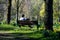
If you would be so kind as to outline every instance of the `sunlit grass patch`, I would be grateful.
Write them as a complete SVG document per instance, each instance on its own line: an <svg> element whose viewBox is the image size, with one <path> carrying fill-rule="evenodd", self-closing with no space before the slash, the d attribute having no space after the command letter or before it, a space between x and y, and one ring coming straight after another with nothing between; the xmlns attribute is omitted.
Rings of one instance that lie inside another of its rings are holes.
<svg viewBox="0 0 60 40"><path fill-rule="evenodd" d="M53 26L54 32L60 31L60 23L55 23Z"/></svg>

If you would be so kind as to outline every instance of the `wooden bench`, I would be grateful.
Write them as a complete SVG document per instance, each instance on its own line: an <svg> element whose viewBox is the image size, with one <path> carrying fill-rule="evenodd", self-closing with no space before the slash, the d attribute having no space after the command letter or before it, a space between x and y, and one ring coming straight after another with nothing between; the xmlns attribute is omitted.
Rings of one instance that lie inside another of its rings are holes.
<svg viewBox="0 0 60 40"><path fill-rule="evenodd" d="M36 25L38 29L38 21L32 21L26 20L24 21L18 20L18 24L20 27L25 25L29 25L27 26L31 27L31 25Z"/></svg>

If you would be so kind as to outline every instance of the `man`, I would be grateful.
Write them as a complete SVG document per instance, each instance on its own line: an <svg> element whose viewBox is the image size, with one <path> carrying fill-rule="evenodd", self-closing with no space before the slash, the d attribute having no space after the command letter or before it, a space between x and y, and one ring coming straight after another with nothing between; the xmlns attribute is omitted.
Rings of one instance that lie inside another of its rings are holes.
<svg viewBox="0 0 60 40"><path fill-rule="evenodd" d="M28 18L23 17L25 16L24 13L20 19L21 21L25 21L25 20L29 22L30 19ZM32 28L31 25L27 25L31 28ZM23 26L24 26L24 25L23 24Z"/></svg>
<svg viewBox="0 0 60 40"><path fill-rule="evenodd" d="M23 14L21 18L19 19L23 21L27 19L28 18L23 17L26 15Z"/></svg>

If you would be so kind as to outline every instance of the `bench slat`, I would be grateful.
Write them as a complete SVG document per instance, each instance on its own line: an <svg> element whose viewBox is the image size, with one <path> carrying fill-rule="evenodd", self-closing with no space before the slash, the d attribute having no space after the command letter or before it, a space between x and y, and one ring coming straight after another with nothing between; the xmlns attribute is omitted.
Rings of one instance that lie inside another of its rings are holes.
<svg viewBox="0 0 60 40"><path fill-rule="evenodd" d="M20 21L19 19L18 24L23 25L36 25L37 23L37 21Z"/></svg>

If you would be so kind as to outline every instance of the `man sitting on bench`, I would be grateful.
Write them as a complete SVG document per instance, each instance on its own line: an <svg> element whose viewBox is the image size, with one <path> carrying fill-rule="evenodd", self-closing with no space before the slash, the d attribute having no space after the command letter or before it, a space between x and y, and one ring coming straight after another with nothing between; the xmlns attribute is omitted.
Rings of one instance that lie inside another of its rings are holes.
<svg viewBox="0 0 60 40"><path fill-rule="evenodd" d="M20 19L20 21L26 21L26 22L30 20L30 19L23 17L25 16L24 13ZM31 25L27 25L31 28L32 28ZM23 26L24 26L24 25L23 24Z"/></svg>
<svg viewBox="0 0 60 40"><path fill-rule="evenodd" d="M20 19L22 21L24 21L28 19L23 16L25 16L24 13Z"/></svg>

